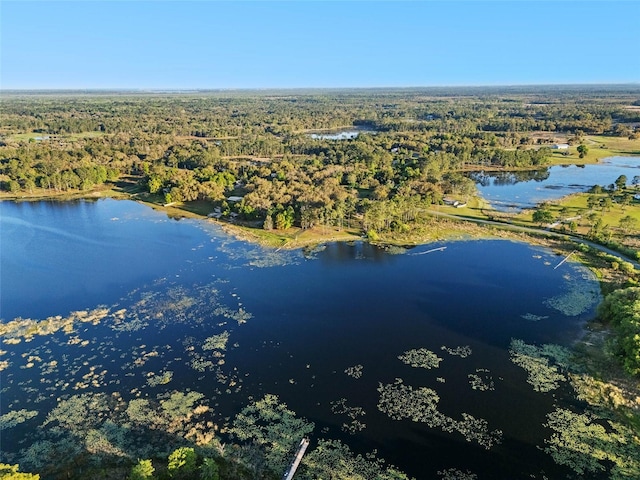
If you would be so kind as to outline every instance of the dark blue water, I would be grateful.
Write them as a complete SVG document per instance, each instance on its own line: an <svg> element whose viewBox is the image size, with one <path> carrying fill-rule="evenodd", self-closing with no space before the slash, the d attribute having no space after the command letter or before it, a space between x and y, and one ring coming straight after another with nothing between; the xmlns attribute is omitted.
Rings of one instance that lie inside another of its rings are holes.
<svg viewBox="0 0 640 480"><path fill-rule="evenodd" d="M640 158L626 157L612 157L602 160L597 164L581 165L555 166L536 171L514 172L479 172L472 174L480 193L495 209L505 211L515 211L527 208L532 208L542 202L556 200L573 193L585 192L595 185L606 187L613 183L621 175L627 176L627 183L631 184L634 177L640 175Z"/></svg>
<svg viewBox="0 0 640 480"><path fill-rule="evenodd" d="M565 474L540 449L549 433L542 425L563 392L536 394L526 382L526 374L509 360L508 348L512 337L531 343L571 344L579 335L584 321L593 315L593 304L569 317L545 302L575 286L596 291L598 283L570 261L553 270L560 259L547 250L507 241L474 241L440 244L447 249L426 254L434 245L415 248L397 256L365 243L336 243L311 256L297 252L273 252L229 238L211 223L169 219L163 214L129 201L0 203L0 252L2 317L5 322L18 317L40 319L104 305L113 312L125 308L124 324L109 316L96 325L77 322L74 334L59 332L14 345L1 345L11 363L3 373L2 412L23 408L38 410L37 418L2 433L2 450L15 451L29 444L29 435L61 396L91 391L119 392L127 398L137 391L145 397L172 390L197 390L211 399L217 423L235 415L252 399L273 392L294 411L316 423L315 438L340 438L361 454L377 448L379 455L417 478L433 478L438 470L455 467L487 478L522 478L531 474ZM503 430L503 443L487 450L454 434L407 420L395 421L378 411L378 385L393 383L398 377L410 386L434 388L440 397L439 410L455 419L465 412L487 421L491 430ZM227 330L230 335L222 366L196 370L192 362L206 338ZM331 411L331 403L344 398L349 405L363 407L365 429L351 436L340 428L347 419ZM439 368L428 370L407 366L396 357L409 349L427 348L443 358ZM495 383L495 390L486 392L470 389L468 374L487 369ZM24 369L29 355L59 363L54 372L44 374L40 363ZM149 372L160 373L169 369L174 374L168 385L148 386ZM97 385L75 387L93 366L102 373ZM473 354L466 359L446 354L441 347L471 346ZM223 314L224 309L251 313L244 323ZM347 367L362 365L361 379L344 374ZM156 351L142 367L135 364L142 352ZM217 372L235 381L218 382ZM74 335L88 344L69 343ZM526 320L527 315L536 315L539 321Z"/></svg>

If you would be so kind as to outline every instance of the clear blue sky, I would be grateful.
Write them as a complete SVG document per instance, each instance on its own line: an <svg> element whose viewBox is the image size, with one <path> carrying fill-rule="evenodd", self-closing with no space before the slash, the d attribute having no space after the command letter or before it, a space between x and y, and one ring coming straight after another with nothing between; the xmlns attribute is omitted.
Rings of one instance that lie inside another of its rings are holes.
<svg viewBox="0 0 640 480"><path fill-rule="evenodd" d="M382 2L351 1L311 2L129 1L40 2L0 0L1 55L0 85L1 89L64 88L147 88L152 89L314 87L355 87L585 83L640 83L640 1L512 1Z"/></svg>

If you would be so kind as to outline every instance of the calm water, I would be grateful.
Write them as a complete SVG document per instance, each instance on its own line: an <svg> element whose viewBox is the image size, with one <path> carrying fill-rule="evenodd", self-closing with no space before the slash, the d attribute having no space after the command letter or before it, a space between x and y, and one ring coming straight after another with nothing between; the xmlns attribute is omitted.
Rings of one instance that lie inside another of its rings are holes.
<svg viewBox="0 0 640 480"><path fill-rule="evenodd" d="M627 175L627 183L631 184L633 177L640 175L640 158L624 157L612 157L603 160L597 164L578 166L574 165L566 166L555 166L536 171L514 172L502 172L498 174L491 172L479 172L472 174L472 178L477 182L477 187L482 197L489 201L494 208L505 211L515 211L527 208L532 208L541 202L559 199L572 193L585 192L595 185L607 186L611 184L621 175Z"/></svg>
<svg viewBox="0 0 640 480"><path fill-rule="evenodd" d="M96 325L80 323L72 336L61 332L13 345L1 345L10 364L2 373L1 412L21 409L38 410L36 418L2 432L2 452L9 453L28 447L33 434L60 397L88 392L119 392L126 398L153 396L164 391L189 389L204 393L215 407L214 421L222 422L238 413L250 400L272 392L298 414L316 423L314 438L339 438L362 454L377 448L379 455L419 479L435 478L438 470L456 467L476 473L481 478L520 478L545 473L553 479L566 473L538 448L550 433L542 426L546 415L567 393L561 390L547 394L536 393L526 382L526 373L509 360L508 346L513 337L532 343L570 344L579 334L584 321L593 315L593 303L577 315L567 316L547 301L572 291L597 292L597 283L585 270L568 262L553 270L560 259L546 250L504 240L448 243L445 250L425 254L434 245L419 247L397 256L366 244L329 244L315 252L274 252L228 238L213 224L188 220L176 221L134 202L104 200L70 202L0 203L0 300L3 322L19 317L40 319L105 305L111 312L126 310L120 319L108 317ZM487 421L490 430L503 430L503 443L487 450L454 434L407 420L393 421L377 409L378 385L392 383L398 377L410 386L434 388L440 397L439 410L456 419L464 412ZM194 368L205 338L225 331L229 333L228 348L221 366ZM365 428L351 436L340 428L349 419L332 412L331 403L342 399L365 410ZM404 351L425 347L443 358L439 368L428 370L409 367L396 358ZM468 375L480 370L491 378L496 388L488 392L471 389ZM467 359L447 354L441 347L469 346L473 353ZM173 372L167 385L149 385L149 373ZM94 384L77 386L92 366L101 373ZM362 365L361 379L344 374L345 368ZM140 366L140 351L157 353ZM57 369L44 371L42 365L56 360ZM37 356L33 367L25 366L31 356Z"/></svg>

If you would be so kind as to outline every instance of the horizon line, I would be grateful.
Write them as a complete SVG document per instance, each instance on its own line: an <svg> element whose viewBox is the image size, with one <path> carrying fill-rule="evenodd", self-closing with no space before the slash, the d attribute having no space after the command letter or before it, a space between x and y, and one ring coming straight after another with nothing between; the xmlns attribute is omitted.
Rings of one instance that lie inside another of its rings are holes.
<svg viewBox="0 0 640 480"><path fill-rule="evenodd" d="M498 88L529 88L552 87L640 87L640 81L633 82L596 82L574 83L532 83L478 84L453 84L401 86L326 86L322 87L316 86L274 87L41 87L19 88L0 88L0 93L51 92L137 92L141 93L148 92L156 93L169 92L177 93L182 92L186 93L193 92L233 92L266 91L287 91L320 90L328 91L343 90L409 90L432 89L458 89L481 88L493 89Z"/></svg>

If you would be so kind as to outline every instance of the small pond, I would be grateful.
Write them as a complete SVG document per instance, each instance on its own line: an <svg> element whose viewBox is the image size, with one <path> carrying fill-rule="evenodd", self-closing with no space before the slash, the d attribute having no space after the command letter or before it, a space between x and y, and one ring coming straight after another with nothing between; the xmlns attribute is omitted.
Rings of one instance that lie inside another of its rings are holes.
<svg viewBox="0 0 640 480"><path fill-rule="evenodd" d="M640 176L640 158L626 157L612 157L603 160L597 164L583 165L554 166L539 170L506 172L473 172L470 177L475 181L480 195L488 201L495 209L503 211L517 211L533 207L542 202L556 200L573 193L585 192L595 185L607 186L611 184L621 175L627 175L627 183L631 184L635 176Z"/></svg>

